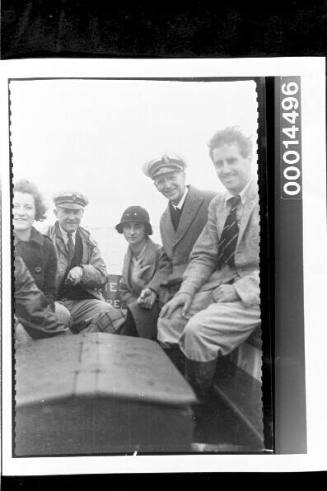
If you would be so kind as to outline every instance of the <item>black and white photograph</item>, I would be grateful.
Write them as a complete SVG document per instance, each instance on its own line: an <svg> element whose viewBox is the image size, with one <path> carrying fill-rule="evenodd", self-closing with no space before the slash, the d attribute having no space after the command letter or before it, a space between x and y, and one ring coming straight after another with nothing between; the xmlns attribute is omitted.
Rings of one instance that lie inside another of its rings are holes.
<svg viewBox="0 0 327 491"><path fill-rule="evenodd" d="M3 326L7 331L2 344L8 349L4 362L11 367L10 400L3 410L11 409L12 420L5 433L5 442L11 441L10 467L30 462L87 462L108 457L139 460L152 457L185 459L192 458L274 458L277 453L306 454L311 451L306 386L311 358L305 355L307 342L304 319L302 257L308 246L297 239L302 233L302 198L305 192L304 177L307 114L304 109L310 76L297 71L272 74L266 66L261 70L239 68L208 72L170 69L165 76L165 63L160 61L142 77L139 70L127 67L123 75L114 63L102 71L85 69L80 61L75 72L65 62L60 70L20 70L7 77L8 129L7 139L9 187L3 213L10 209L8 234L3 242L3 255L12 260L3 265L3 276L11 268L11 291L4 300ZM293 419L297 440L287 448L281 431ZM282 362L294 356L286 369L289 380L297 373L287 399L288 380ZM283 236L294 240L293 257L284 246ZM279 257L274 265L276 250L288 258L279 272ZM292 321L297 329L293 352L285 339L294 335ZM293 314L282 309L292 298ZM289 228L287 219L293 219L294 228ZM274 217L281 216L279 230ZM286 209L298 214L290 218ZM289 415L294 405L298 414Z"/></svg>
<svg viewBox="0 0 327 491"><path fill-rule="evenodd" d="M90 453L198 451L259 451L264 449L261 380L260 283L259 266L260 224L257 159L258 109L256 81L58 80L11 81L10 86L14 250L22 288L28 277L48 301L48 309L33 321L30 297L17 286L15 293L17 311L21 294L25 299L15 327L16 393L16 455L86 454ZM225 386L229 377L237 377L245 390L239 416L234 414L225 399L233 388ZM217 369L217 359L221 357L229 364Z"/></svg>

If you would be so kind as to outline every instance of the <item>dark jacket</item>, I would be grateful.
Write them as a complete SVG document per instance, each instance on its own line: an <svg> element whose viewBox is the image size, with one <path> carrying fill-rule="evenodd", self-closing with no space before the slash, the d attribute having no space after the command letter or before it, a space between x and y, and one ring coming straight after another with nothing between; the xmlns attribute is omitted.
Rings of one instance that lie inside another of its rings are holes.
<svg viewBox="0 0 327 491"><path fill-rule="evenodd" d="M14 309L17 319L23 326L27 332L33 339L37 339L51 337L60 334L65 334L69 332L67 328L57 320L57 317L51 309L48 301L44 294L38 289L33 278L21 257L16 256L14 265L15 271Z"/></svg>
<svg viewBox="0 0 327 491"><path fill-rule="evenodd" d="M32 227L31 234L29 241L20 241L16 235L15 238L15 255L20 256L29 270L37 286L44 294L53 308L56 291L57 258L54 246L50 238L37 231L34 227Z"/></svg>
<svg viewBox="0 0 327 491"><path fill-rule="evenodd" d="M190 254L195 243L207 221L209 204L217 193L210 191L202 191L190 186L184 203L182 212L177 230L174 229L171 218L169 206L165 210L160 221L160 229L163 247L163 251L160 258L159 267L156 273L148 286L157 292L162 303L166 303L178 289L182 281L183 274L188 264Z"/></svg>

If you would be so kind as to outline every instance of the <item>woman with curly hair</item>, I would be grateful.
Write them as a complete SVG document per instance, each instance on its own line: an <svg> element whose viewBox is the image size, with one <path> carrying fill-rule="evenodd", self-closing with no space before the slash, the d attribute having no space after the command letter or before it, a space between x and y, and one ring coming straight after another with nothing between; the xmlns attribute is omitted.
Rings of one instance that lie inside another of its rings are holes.
<svg viewBox="0 0 327 491"><path fill-rule="evenodd" d="M13 208L14 241L15 255L21 257L29 270L37 286L46 297L52 309L56 313L58 318L67 325L69 321L69 312L61 305L55 304L56 288L57 259L55 249L51 239L37 231L33 225L35 221L41 221L46 218L45 214L46 210L41 194L35 185L31 182L27 180L20 180L14 185Z"/></svg>

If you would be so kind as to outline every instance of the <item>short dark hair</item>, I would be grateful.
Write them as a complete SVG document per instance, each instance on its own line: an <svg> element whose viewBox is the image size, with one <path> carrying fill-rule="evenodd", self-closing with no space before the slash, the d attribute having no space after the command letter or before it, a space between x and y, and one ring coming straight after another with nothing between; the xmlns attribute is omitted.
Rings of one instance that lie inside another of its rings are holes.
<svg viewBox="0 0 327 491"><path fill-rule="evenodd" d="M33 196L35 205L35 221L43 221L46 217L46 213L47 209L44 203L43 198L37 187L33 183L26 179L21 179L14 184L14 192L17 192L29 194Z"/></svg>
<svg viewBox="0 0 327 491"><path fill-rule="evenodd" d="M228 127L215 133L211 139L208 144L209 148L209 154L211 159L213 159L213 150L225 144L231 144L235 143L238 145L241 155L246 158L247 157L252 156L253 148L252 142L250 137L246 137L236 125L232 127Z"/></svg>

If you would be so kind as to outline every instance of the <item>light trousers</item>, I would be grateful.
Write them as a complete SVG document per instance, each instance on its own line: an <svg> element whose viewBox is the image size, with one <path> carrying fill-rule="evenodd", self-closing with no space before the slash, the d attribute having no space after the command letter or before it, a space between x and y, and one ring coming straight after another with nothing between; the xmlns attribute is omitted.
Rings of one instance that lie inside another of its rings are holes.
<svg viewBox="0 0 327 491"><path fill-rule="evenodd" d="M207 362L215 359L221 355L226 355L243 343L256 327L260 325L260 309L259 305L246 306L240 301L226 303L220 302L215 302L210 291L201 291L194 296L189 312L190 319L185 319L182 315L182 309L176 309L169 319L161 317L158 322L158 340L162 343L168 345L179 344L181 350L188 359L201 362Z"/></svg>

